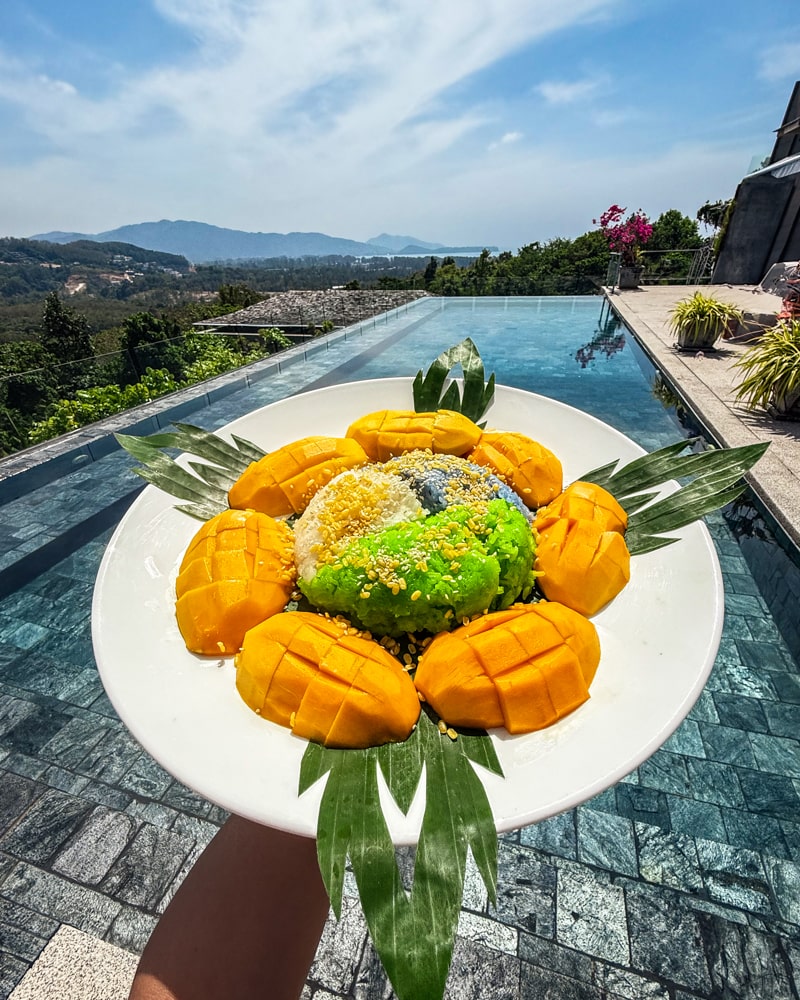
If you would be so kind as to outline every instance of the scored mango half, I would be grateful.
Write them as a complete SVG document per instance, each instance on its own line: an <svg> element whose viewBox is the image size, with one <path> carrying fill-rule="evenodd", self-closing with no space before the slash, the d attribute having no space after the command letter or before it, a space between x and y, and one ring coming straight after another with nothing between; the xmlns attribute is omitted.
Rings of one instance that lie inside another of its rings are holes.
<svg viewBox="0 0 800 1000"><path fill-rule="evenodd" d="M302 513L316 492L341 472L367 464L368 458L361 446L351 438L339 438L324 436L310 436L288 444L249 465L229 491L228 498L231 508L252 509L276 517L293 513Z"/></svg>
<svg viewBox="0 0 800 1000"><path fill-rule="evenodd" d="M534 569L537 574L537 584L548 600L559 602L584 615L592 616L620 592L630 579L630 555L622 534L613 530L606 530L594 520L559 518L545 528L537 530L538 537Z"/></svg>
<svg viewBox="0 0 800 1000"><path fill-rule="evenodd" d="M241 646L247 630L262 620L283 610L290 598L296 581L293 532L285 523L253 511L226 510L207 521L194 536L182 560L176 584L176 615L179 629L190 652L208 655L234 654Z"/></svg>
<svg viewBox="0 0 800 1000"><path fill-rule="evenodd" d="M483 729L503 727L511 734L527 733L551 725L586 701L600 658L600 645L594 625L579 614L557 603L542 602L531 605L515 605L503 611L488 614L450 632L436 636L419 660L414 683L429 704L449 725Z"/></svg>
<svg viewBox="0 0 800 1000"><path fill-rule="evenodd" d="M561 493L563 485L563 475L561 462L552 452L539 443L523 434L512 432L484 432L477 445L468 457L470 461L488 467L513 489L530 509L535 509L551 501Z"/></svg>
<svg viewBox="0 0 800 1000"><path fill-rule="evenodd" d="M579 480L572 483L557 497L536 513L534 525L537 530L544 530L562 518L574 520L589 520L595 522L605 531L609 530L624 533L627 526L627 513L612 494L596 484Z"/></svg>
<svg viewBox="0 0 800 1000"><path fill-rule="evenodd" d="M428 450L434 453L463 457L475 447L481 437L481 429L471 420L458 412L443 409L432 412L418 412L403 410L383 410L374 412L361 417L348 428L347 436L358 442L373 462L385 462L393 457L417 450Z"/></svg>
<svg viewBox="0 0 800 1000"><path fill-rule="evenodd" d="M417 721L421 705L414 685L401 663L379 644L359 634L345 622L306 612L289 612L262 622L247 633L241 652L235 657L237 690L247 705L264 718L291 729L296 735L335 749L363 748L407 740Z"/></svg>

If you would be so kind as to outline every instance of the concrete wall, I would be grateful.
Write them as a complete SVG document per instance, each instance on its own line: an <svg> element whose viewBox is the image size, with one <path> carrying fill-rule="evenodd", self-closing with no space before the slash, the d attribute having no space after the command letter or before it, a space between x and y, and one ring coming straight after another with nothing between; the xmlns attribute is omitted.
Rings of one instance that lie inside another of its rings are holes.
<svg viewBox="0 0 800 1000"><path fill-rule="evenodd" d="M714 284L758 284L772 264L780 260L797 259L799 255L783 256L789 246L793 246L800 238L800 200L795 196L800 188L797 177L776 178L767 174L742 180L735 196L735 206L726 230L712 278Z"/></svg>

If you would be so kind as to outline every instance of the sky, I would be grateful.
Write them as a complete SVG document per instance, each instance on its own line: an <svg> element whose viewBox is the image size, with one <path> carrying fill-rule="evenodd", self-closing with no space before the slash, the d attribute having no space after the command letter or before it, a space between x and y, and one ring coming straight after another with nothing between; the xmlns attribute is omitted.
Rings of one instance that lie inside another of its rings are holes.
<svg viewBox="0 0 800 1000"><path fill-rule="evenodd" d="M137 222L184 219L254 232L316 231L361 241L385 232L451 245L490 245L513 250L536 241L580 235L612 202L655 217L673 207L692 217L705 201L731 198L753 160L769 155L800 68L800 20L787 0L453 0L0 0L0 236L26 236L56 230L94 234Z"/></svg>

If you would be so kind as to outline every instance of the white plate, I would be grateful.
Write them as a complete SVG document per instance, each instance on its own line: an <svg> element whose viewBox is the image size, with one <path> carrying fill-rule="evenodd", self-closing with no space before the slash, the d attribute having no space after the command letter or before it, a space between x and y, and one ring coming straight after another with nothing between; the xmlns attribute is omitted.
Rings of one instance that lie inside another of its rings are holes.
<svg viewBox="0 0 800 1000"><path fill-rule="evenodd" d="M307 743L250 711L235 692L233 661L202 658L186 652L174 618L174 586L178 564L199 522L175 510L172 497L149 485L126 514L110 542L98 574L93 601L93 641L103 683L116 710L141 745L176 778L225 809L264 824L314 837L322 784L297 796L299 765ZM595 617L603 653L588 703L547 730L523 736L492 732L505 779L481 771L499 831L510 830L559 813L606 789L650 756L678 726L700 694L716 656L723 619L722 581L715 550L705 527L700 522L682 530L679 542L632 560L632 580L623 592ZM597 419L556 401L511 388L498 386L488 425L524 432L557 453L564 467L565 484L612 459L629 461L644 452L634 442ZM250 413L224 428L269 450L313 433L340 434L360 415L383 408L412 408L411 380L403 378L346 384L295 396ZM396 843L416 842L424 805L424 791L418 792L407 818L402 815L382 788L383 808Z"/></svg>

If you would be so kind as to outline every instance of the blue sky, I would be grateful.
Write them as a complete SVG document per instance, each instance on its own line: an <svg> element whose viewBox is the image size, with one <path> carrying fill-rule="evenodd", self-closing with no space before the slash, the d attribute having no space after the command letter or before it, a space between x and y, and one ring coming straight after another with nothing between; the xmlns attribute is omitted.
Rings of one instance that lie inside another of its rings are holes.
<svg viewBox="0 0 800 1000"><path fill-rule="evenodd" d="M638 0L326 0L0 0L0 235L25 236L54 229L94 233L137 222L186 218L251 231L317 231L362 240L386 231L451 244L500 245L514 250L529 242L583 233L611 202L654 216L671 207L693 216L703 201L731 197L754 157L769 154L800 67L800 21L788 0Z"/></svg>

